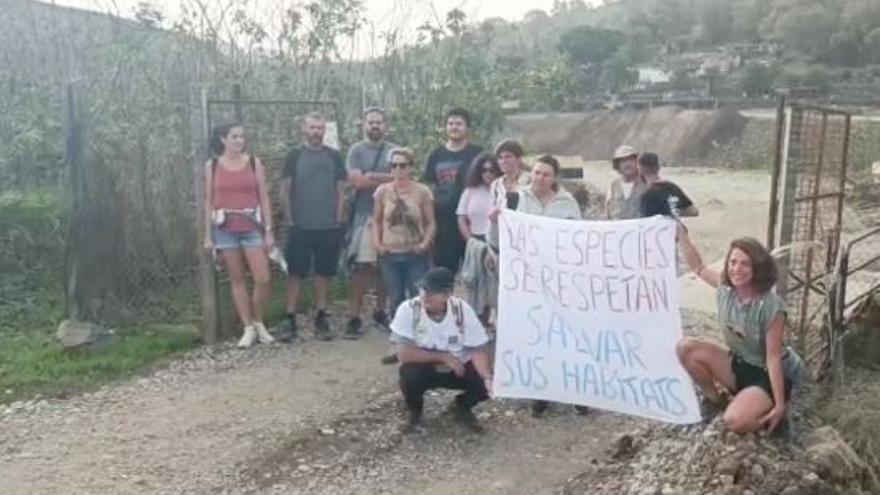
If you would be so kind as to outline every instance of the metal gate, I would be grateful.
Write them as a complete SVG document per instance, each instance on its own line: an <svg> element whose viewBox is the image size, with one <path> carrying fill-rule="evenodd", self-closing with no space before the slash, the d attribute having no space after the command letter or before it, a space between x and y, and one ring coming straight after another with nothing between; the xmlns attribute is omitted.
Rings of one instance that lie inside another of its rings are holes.
<svg viewBox="0 0 880 495"><path fill-rule="evenodd" d="M307 100L261 100L243 99L240 85L234 85L230 99L211 99L205 90L201 95L201 111L198 134L205 138L201 154L193 162L198 210L197 223L204 219L204 175L201 167L208 155L207 144L213 126L222 123L240 123L247 129L248 151L261 159L266 169L267 186L270 190L274 220L273 225L281 225L280 204L276 193L282 170L284 155L293 147L299 145L299 124L302 117L309 112L319 110L328 117L328 128L325 142L335 147L341 147L343 124L338 103L331 101ZM203 339L208 343L213 343L232 334L233 323L236 319L231 304L218 305L217 300L225 295L220 287L226 283L225 277L218 277L212 257L207 253L201 253L199 266L203 321L202 326ZM276 232L276 238L281 242L280 232ZM204 228L199 226L196 232L201 232ZM280 297L276 289L274 297Z"/></svg>
<svg viewBox="0 0 880 495"><path fill-rule="evenodd" d="M839 249L844 202L851 118L847 112L802 104L787 105L781 100L777 120L777 151L772 178L768 247L782 253L779 257L780 275L777 292L785 299L788 311L789 341L800 350L816 379L822 377L830 365L832 357L832 337L827 322L829 281Z"/></svg>

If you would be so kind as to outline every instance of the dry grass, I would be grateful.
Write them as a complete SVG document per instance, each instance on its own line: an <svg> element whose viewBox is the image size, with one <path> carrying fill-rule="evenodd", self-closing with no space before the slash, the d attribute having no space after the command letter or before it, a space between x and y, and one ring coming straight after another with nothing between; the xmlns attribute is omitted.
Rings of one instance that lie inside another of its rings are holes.
<svg viewBox="0 0 880 495"><path fill-rule="evenodd" d="M836 428L872 470L872 489L880 491L880 438L880 372L857 368L848 368L845 372L844 383L828 387L819 402L818 412L824 421Z"/></svg>

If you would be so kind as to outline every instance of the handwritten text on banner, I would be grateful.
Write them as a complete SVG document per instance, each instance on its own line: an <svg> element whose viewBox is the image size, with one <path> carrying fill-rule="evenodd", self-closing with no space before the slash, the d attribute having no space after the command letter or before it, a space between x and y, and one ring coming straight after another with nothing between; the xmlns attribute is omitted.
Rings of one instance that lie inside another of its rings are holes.
<svg viewBox="0 0 880 495"><path fill-rule="evenodd" d="M522 214L507 210L500 216L500 297L494 385L495 395L502 397L539 399L584 405L675 423L695 423L701 418L692 382L676 358L675 347L682 334L679 310L675 236L676 223L662 218L605 222L568 221Z"/></svg>

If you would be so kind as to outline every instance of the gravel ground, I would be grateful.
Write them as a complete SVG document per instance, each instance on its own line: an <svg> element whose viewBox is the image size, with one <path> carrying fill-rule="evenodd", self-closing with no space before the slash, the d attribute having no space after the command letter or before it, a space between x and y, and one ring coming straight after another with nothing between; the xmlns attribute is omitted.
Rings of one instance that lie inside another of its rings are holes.
<svg viewBox="0 0 880 495"><path fill-rule="evenodd" d="M385 334L372 329L364 340L323 342L308 340L291 345L260 346L241 351L230 344L196 350L162 370L67 400L43 399L14 404L0 411L0 474L4 494L113 493L327 493L558 493L564 482L605 457L615 437L645 423L609 413L594 412L583 418L567 406L554 406L543 419L531 418L527 401L498 400L480 406L477 411L488 431L482 435L471 434L452 422L445 412L451 393L429 395L425 431L404 437L396 430L404 412L395 384L395 368L379 366L378 359L388 348ZM686 311L687 320L700 320L697 331L708 328L708 315Z"/></svg>
<svg viewBox="0 0 880 495"><path fill-rule="evenodd" d="M600 464L621 434L645 427L647 423L606 413L577 416L570 407L557 406L541 419L531 418L524 401L493 401L477 409L488 431L481 436L464 432L443 413L451 395L439 394L428 398L426 432L402 437L396 429L402 413L394 368L380 366L377 359L388 350L386 336L374 330L361 341L318 342L308 339L293 345L260 346L243 352L230 345L198 349L166 368L71 399L35 400L0 409L0 493L9 494L108 493L187 493L397 493L401 494L556 493L566 490L566 482L576 477L580 487L603 481L599 471L595 478L583 474L589 466ZM755 186L755 174L694 174L671 169L669 175L693 193L704 214L688 223L708 260L721 257L728 238L745 233L760 234L766 205L763 192L746 198L732 194L731 180ZM690 310L683 313L687 333L703 335L713 332L713 314ZM712 298L711 291L694 291L696 299ZM685 301L687 307L703 308Z"/></svg>
<svg viewBox="0 0 880 495"><path fill-rule="evenodd" d="M556 407L543 419L531 419L526 402L496 401L478 408L488 432L480 436L462 430L444 413L451 394L432 395L428 402L425 432L404 437L396 431L403 411L395 386L395 368L379 366L378 359L388 349L385 335L375 330L359 341L305 342L240 350L230 344L195 350L183 358L146 376L104 387L95 392L67 399L41 399L13 404L0 411L0 474L4 494L121 493L478 493L488 489L516 493L552 493L566 479L599 456L612 434L631 420L598 412L586 417L577 416L569 407Z"/></svg>
<svg viewBox="0 0 880 495"><path fill-rule="evenodd" d="M389 390L393 384L392 370L379 366L377 357L387 350L386 338L375 332L361 341L321 343L313 341L291 345L258 346L249 350L240 350L231 345L199 349L151 375L111 386L68 400L38 400L13 404L0 412L0 474L4 493L144 493L203 493L234 486L245 461L336 415L356 413L371 396Z"/></svg>

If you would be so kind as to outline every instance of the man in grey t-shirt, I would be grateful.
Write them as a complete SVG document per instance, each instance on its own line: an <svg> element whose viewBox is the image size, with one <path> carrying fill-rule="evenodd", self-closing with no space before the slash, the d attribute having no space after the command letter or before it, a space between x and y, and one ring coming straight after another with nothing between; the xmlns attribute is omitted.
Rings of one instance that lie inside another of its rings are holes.
<svg viewBox="0 0 880 495"><path fill-rule="evenodd" d="M343 189L347 175L342 157L338 151L323 144L326 122L320 113L311 113L305 118L304 127L305 142L303 146L290 152L285 159L281 183L282 214L288 227L288 233L285 254L289 270L288 276L287 319L282 325L283 331L282 340L292 340L296 332L295 314L300 292L300 279L308 277L314 264L315 277L314 282L316 313L314 321L316 338L327 341L332 338L326 311L329 281L336 274L341 237Z"/></svg>
<svg viewBox="0 0 880 495"><path fill-rule="evenodd" d="M355 191L353 214L348 228L350 233L348 245L343 253L345 264L351 269L352 275L351 295L349 303L350 316L344 336L353 339L362 336L362 322L360 316L363 304L363 298L371 285L375 286L377 293L377 306L372 318L383 327L388 325L388 317L386 311L387 297L382 281L376 270L377 256L372 240L372 219L374 204L373 194L379 185L392 179L388 159L389 151L398 146L385 140L387 129L387 118L384 109L372 107L365 110L363 114L363 122L365 139L352 146L349 152L347 163L349 184Z"/></svg>

